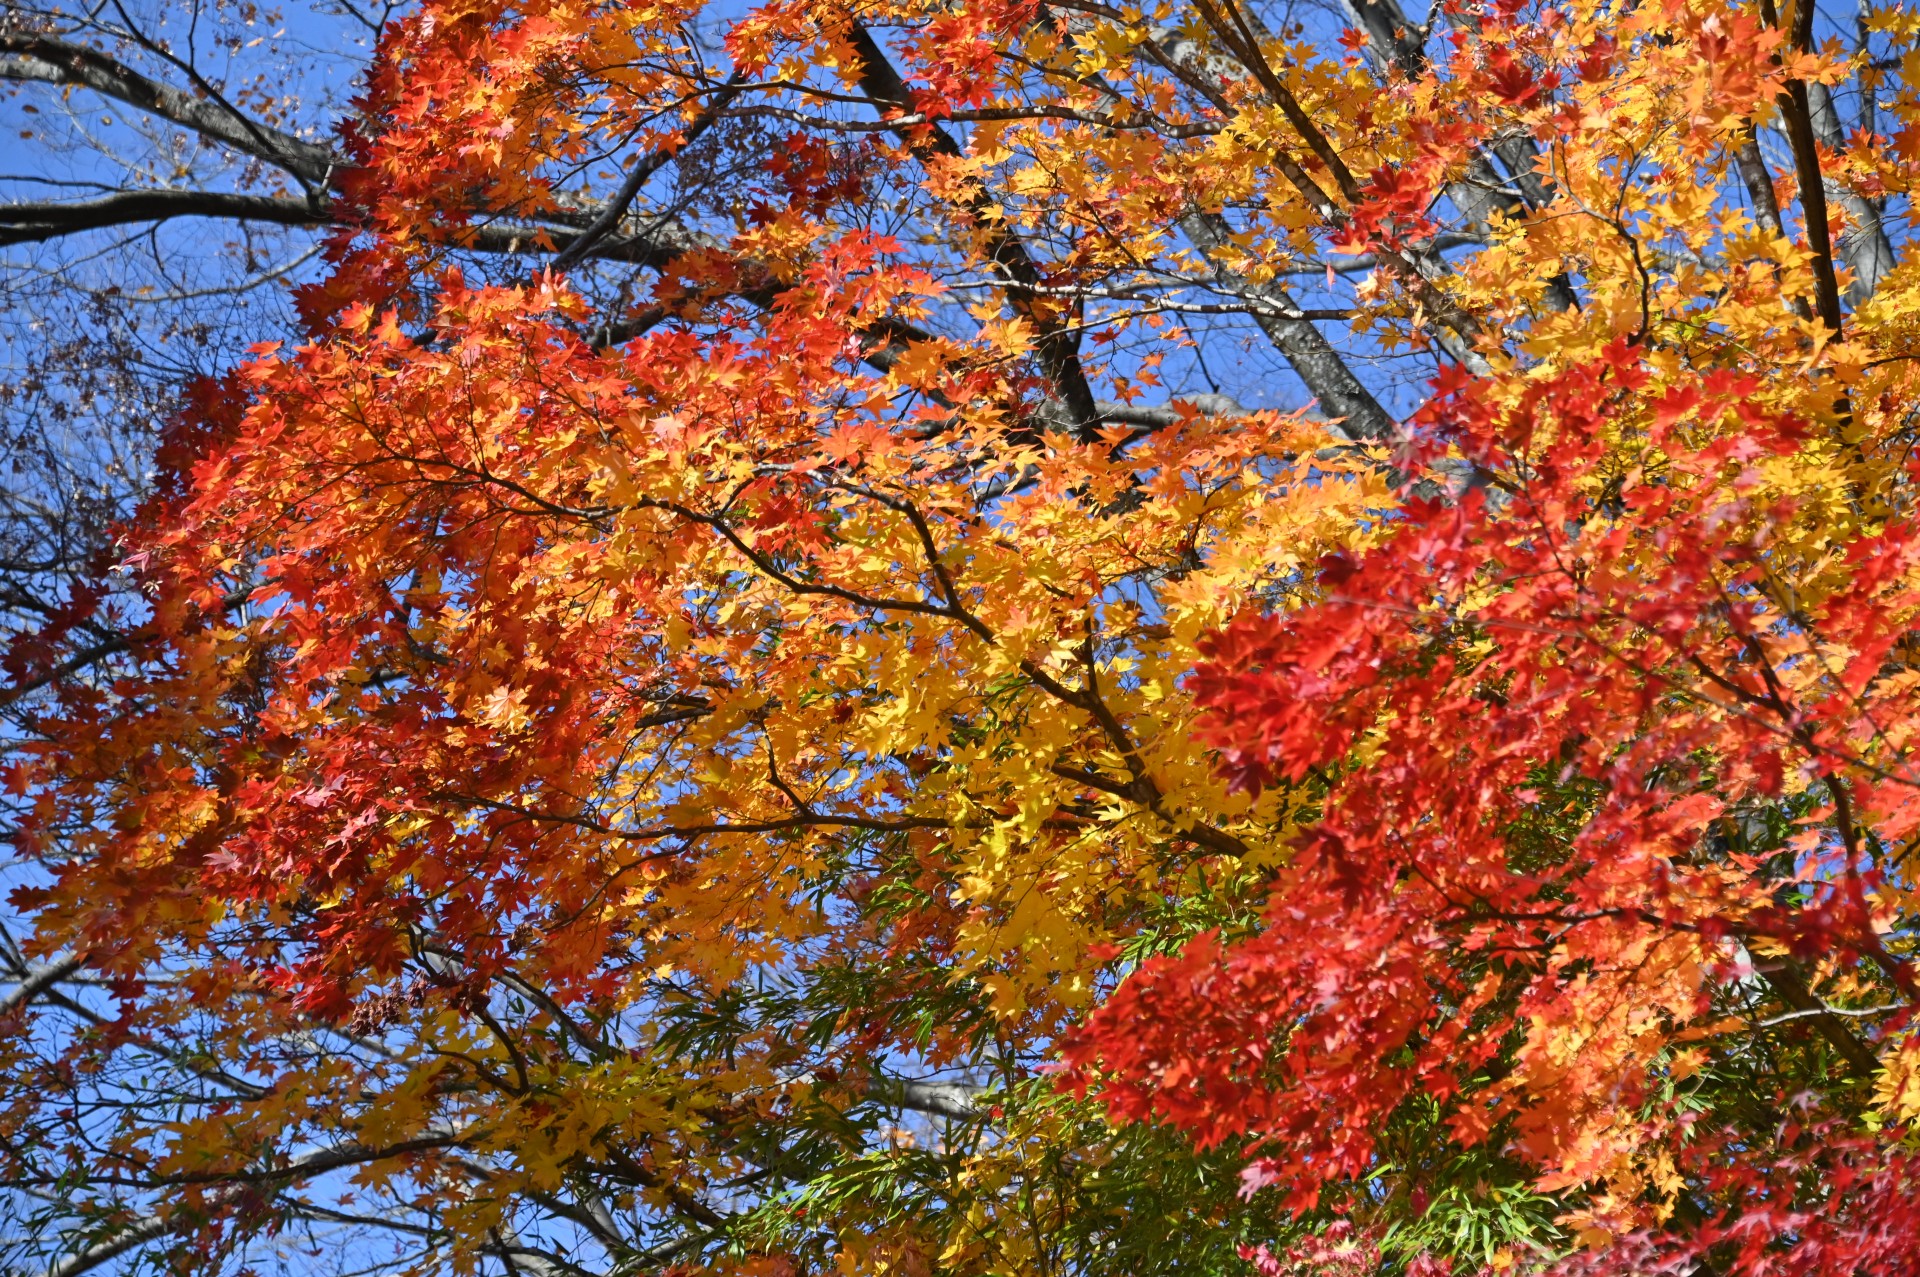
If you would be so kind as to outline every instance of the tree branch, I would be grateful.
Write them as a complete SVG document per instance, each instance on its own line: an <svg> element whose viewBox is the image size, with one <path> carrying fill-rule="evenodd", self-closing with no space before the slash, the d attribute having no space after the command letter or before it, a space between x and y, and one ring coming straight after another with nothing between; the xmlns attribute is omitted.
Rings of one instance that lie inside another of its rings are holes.
<svg viewBox="0 0 1920 1277"><path fill-rule="evenodd" d="M0 78L88 88L287 171L311 191L325 191L341 163L329 149L245 117L227 105L148 78L98 49L39 34L0 31Z"/></svg>
<svg viewBox="0 0 1920 1277"><path fill-rule="evenodd" d="M86 963L89 955L82 950L40 968L23 970L19 974L19 981L13 990L0 1000L0 1019L25 1005L40 993L71 975Z"/></svg>
<svg viewBox="0 0 1920 1277"><path fill-rule="evenodd" d="M970 201L968 211L976 227L986 235L988 256L1007 282L1006 294L1012 309L1038 329L1037 349L1042 368L1083 442L1093 440L1097 415L1094 397L1079 359L1077 328L1063 323L1037 291L1045 280L1022 241L1007 228L1002 217L990 211L993 202L983 190ZM910 90L865 26L853 21L848 38L861 62L861 86L873 98L909 114L917 110ZM958 143L936 123L897 128L897 133L924 162L931 157L958 158L964 153Z"/></svg>
<svg viewBox="0 0 1920 1277"><path fill-rule="evenodd" d="M86 231L122 225L159 222L181 217L199 217L300 226L324 226L332 223L325 208L298 198L187 190L156 190L152 191L123 191L98 199L80 202L37 202L0 206L0 246L49 240Z"/></svg>

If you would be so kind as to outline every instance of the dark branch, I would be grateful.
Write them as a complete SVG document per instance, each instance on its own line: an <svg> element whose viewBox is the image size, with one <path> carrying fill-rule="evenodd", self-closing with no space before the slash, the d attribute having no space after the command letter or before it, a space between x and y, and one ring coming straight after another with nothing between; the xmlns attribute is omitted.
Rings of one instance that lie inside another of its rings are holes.
<svg viewBox="0 0 1920 1277"><path fill-rule="evenodd" d="M1055 313L1059 302L1047 303L1038 293L1045 279L1023 243L993 210L993 201L983 190L974 197L968 210L977 228L985 235L988 255L1007 283L1006 294L1012 309L1039 331L1036 347L1044 373L1082 438L1092 440L1097 413L1094 396L1079 359L1077 329ZM861 62L861 88L872 98L910 114L918 111L911 91L866 27L857 22L850 24L848 38ZM930 123L898 127L897 132L923 161L932 157L959 158L963 152L958 143L939 125Z"/></svg>
<svg viewBox="0 0 1920 1277"><path fill-rule="evenodd" d="M98 50L45 35L0 31L0 78L88 88L276 166L298 178L307 188L324 192L340 165L329 149L244 117L226 104L155 81Z"/></svg>
<svg viewBox="0 0 1920 1277"><path fill-rule="evenodd" d="M323 226L331 221L326 211L303 199L189 190L123 191L99 199L73 203L55 202L24 203L0 206L0 245L39 242L95 229L134 224L161 222L180 217L201 217L296 226Z"/></svg>

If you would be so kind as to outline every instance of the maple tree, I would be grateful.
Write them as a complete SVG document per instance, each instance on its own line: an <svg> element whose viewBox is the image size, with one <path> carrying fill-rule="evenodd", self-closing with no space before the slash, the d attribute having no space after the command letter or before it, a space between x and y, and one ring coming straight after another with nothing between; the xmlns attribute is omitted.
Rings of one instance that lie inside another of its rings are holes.
<svg viewBox="0 0 1920 1277"><path fill-rule="evenodd" d="M1871 8L1843 33L1804 6L1556 2L1264 13L1228 0L1135 10L1092 2L703 6L445 0L390 14L332 137L302 136L222 92L167 43L61 12L8 9L0 73L104 96L259 164L266 190L143 189L9 206L0 237L48 244L174 216L249 218L316 234L324 269L290 278L302 331L190 386L110 566L38 612L8 649L14 907L29 920L0 1043L0 1176L28 1258L61 1277L128 1262L235 1271L302 1248L342 1269L789 1273L1895 1271L1917 1249L1910 1128L1920 1109L1910 956L1915 581L1909 271L1897 251L1920 131L1911 14ZM1231 323L1285 360L1298 397L1243 369L1201 394Z"/></svg>

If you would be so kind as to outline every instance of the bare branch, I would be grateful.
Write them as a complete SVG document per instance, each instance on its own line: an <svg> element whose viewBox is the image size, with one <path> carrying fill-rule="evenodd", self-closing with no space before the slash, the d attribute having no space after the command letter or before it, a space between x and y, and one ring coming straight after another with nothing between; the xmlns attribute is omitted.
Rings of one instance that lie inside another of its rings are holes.
<svg viewBox="0 0 1920 1277"><path fill-rule="evenodd" d="M31 1001L37 995L77 971L87 960L88 954L82 950L45 966L22 972L18 983L12 991L0 999L0 1019Z"/></svg>
<svg viewBox="0 0 1920 1277"><path fill-rule="evenodd" d="M45 35L0 31L0 78L88 88L288 171L310 190L325 191L340 163L327 148L242 116L229 106L151 79L98 50Z"/></svg>
<svg viewBox="0 0 1920 1277"><path fill-rule="evenodd" d="M201 217L296 226L322 226L331 222L325 208L298 198L189 190L134 190L82 202L36 202L0 206L0 246L43 241L91 230L131 224L162 222L180 217Z"/></svg>

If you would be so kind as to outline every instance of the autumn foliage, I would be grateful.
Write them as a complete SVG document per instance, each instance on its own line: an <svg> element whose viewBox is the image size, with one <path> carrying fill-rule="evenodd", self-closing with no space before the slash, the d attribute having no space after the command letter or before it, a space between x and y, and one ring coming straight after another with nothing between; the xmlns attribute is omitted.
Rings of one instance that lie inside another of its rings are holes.
<svg viewBox="0 0 1920 1277"><path fill-rule="evenodd" d="M1919 1253L1920 991L1913 968L1920 711L1920 459L1913 454L1920 297L1891 227L1920 173L1912 14L1870 10L1851 44L1765 2L1447 4L1425 29L1371 4L1321 33L1221 0L1145 12L1090 3L770 4L726 17L720 49L694 39L699 6L435 0L390 20L340 150L325 276L300 285L305 343L260 346L177 422L118 571L141 600L131 660L90 677L51 631L11 654L43 700L6 780L24 800L37 954L103 981L63 1032L18 997L0 1059L3 1178L64 1202L74 1253L150 1244L177 1267L219 1270L299 1223L409 1220L403 1269L721 1273L1898 1273ZM1286 352L1314 407L1283 412L1161 389L1205 315L1232 312ZM747 147L726 216L682 217L646 184L700 147ZM1405 411L1351 369L1401 356L1436 361L1437 375ZM1302 307L1286 284L1335 265L1356 282L1339 306ZM609 299L588 285L606 261L648 270L648 289ZM624 158L591 203L566 183L609 152ZM1833 101L1851 92L1886 114L1841 132ZM133 1055L185 1080L147 1092Z"/></svg>

